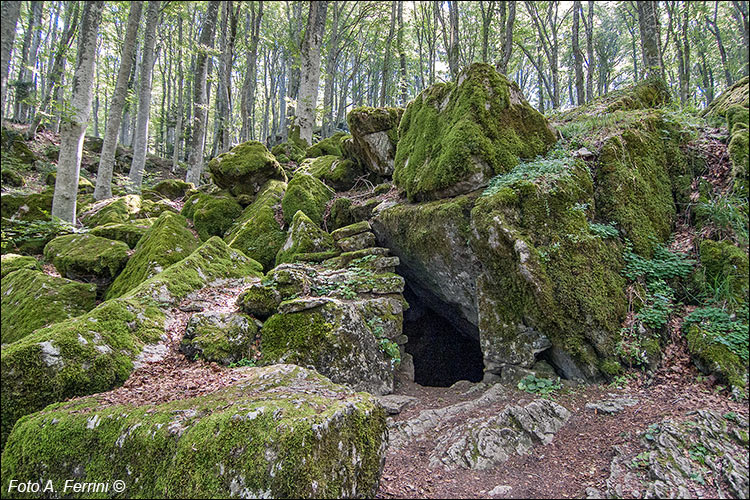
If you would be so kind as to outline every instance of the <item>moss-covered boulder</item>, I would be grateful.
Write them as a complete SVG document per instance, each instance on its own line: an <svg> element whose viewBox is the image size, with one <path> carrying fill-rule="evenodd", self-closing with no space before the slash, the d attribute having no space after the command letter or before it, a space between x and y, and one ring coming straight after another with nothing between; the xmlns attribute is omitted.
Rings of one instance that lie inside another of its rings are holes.
<svg viewBox="0 0 750 500"><path fill-rule="evenodd" d="M184 198L186 194L190 189L194 189L196 187L192 184L178 179L166 179L156 184L152 189L155 192L166 198L173 200L180 198Z"/></svg>
<svg viewBox="0 0 750 500"><path fill-rule="evenodd" d="M9 167L3 167L0 171L0 179L2 183L3 187L21 187L25 185L25 180L23 176L16 170Z"/></svg>
<svg viewBox="0 0 750 500"><path fill-rule="evenodd" d="M276 312L282 300L280 292L275 287L259 283L252 285L238 296L236 303L240 310L260 320L265 320Z"/></svg>
<svg viewBox="0 0 750 500"><path fill-rule="evenodd" d="M338 132L331 136L322 140L310 147L305 151L305 157L310 158L314 158L327 155L332 155L340 157L343 155L342 142L343 140L352 137L344 132Z"/></svg>
<svg viewBox="0 0 750 500"><path fill-rule="evenodd" d="M260 262L266 271L273 267L277 253L286 240L287 235L283 228L283 222L278 219L277 215L281 210L280 204L286 188L286 184L280 181L270 180L257 196L254 202L245 209L227 233L224 239L228 245L241 251L246 255Z"/></svg>
<svg viewBox="0 0 750 500"><path fill-rule="evenodd" d="M147 218L145 219L140 219L123 223L111 223L95 227L90 230L90 234L101 237L124 242L128 245L131 249L135 247L140 240L154 223L154 219Z"/></svg>
<svg viewBox="0 0 750 500"><path fill-rule="evenodd" d="M50 276L40 271L29 269L21 269L4 277L2 281L2 312L0 341L4 344L16 341L39 328L81 315L94 307L96 298L96 285L86 284L58 277Z"/></svg>
<svg viewBox="0 0 750 500"><path fill-rule="evenodd" d="M305 157L305 150L293 141L288 141L276 145L272 147L271 151L280 163L286 164L291 162L298 163Z"/></svg>
<svg viewBox="0 0 750 500"><path fill-rule="evenodd" d="M183 206L183 214L192 212L191 216L195 229L202 241L205 241L213 236L223 237L229 228L233 225L235 220L240 216L243 211L241 206L234 197L228 196L198 194L189 199L185 206L192 203L192 210L186 211Z"/></svg>
<svg viewBox="0 0 750 500"><path fill-rule="evenodd" d="M72 234L55 238L46 245L44 249L45 259L52 263L61 275L70 279L92 283L96 283L101 289L109 285L117 276L127 263L129 256L129 247L122 242L99 237L89 234Z"/></svg>
<svg viewBox="0 0 750 500"><path fill-rule="evenodd" d="M718 124L723 124L727 111L734 106L738 106L748 108L750 99L750 77L746 76L727 89L718 97L713 100L700 114Z"/></svg>
<svg viewBox="0 0 750 500"><path fill-rule="evenodd" d="M228 365L242 361L253 361L256 353L255 344L259 326L252 319L242 314L213 311L194 314L189 320L179 350L189 359L200 359L221 364Z"/></svg>
<svg viewBox="0 0 750 500"><path fill-rule="evenodd" d="M738 328L733 324L728 331L718 332L715 326L709 318L700 323L691 325L686 329L685 336L689 353L693 362L699 370L706 374L712 374L721 382L746 392L748 387L748 366L747 343L744 347L744 358L739 355L736 350L731 348L732 343L726 340L725 335L730 334L738 337L747 334L747 323Z"/></svg>
<svg viewBox="0 0 750 500"><path fill-rule="evenodd" d="M80 215L81 222L88 227L94 227L114 223L124 223L132 219L138 218L138 214L142 208L142 198L138 195L131 194L120 197L113 198L96 202L89 206L85 207Z"/></svg>
<svg viewBox="0 0 750 500"><path fill-rule="evenodd" d="M329 230L335 230L352 224L370 219L372 217L373 211L382 201L378 198L372 198L364 200L359 200L346 197L337 197L330 205L329 213L326 219L326 225Z"/></svg>
<svg viewBox="0 0 750 500"><path fill-rule="evenodd" d="M1 255L0 272L1 277L3 278L8 274L14 271L21 269L41 270L41 266L38 260L33 257L10 253Z"/></svg>
<svg viewBox="0 0 750 500"><path fill-rule="evenodd" d="M261 332L261 350L263 363L291 363L303 366L314 366L319 372L337 382L347 384L355 389L377 394L387 394L393 391L393 365L389 356L380 347L377 339L356 305L332 298L294 299L281 305L291 312L280 312L270 317L263 325Z"/></svg>
<svg viewBox="0 0 750 500"><path fill-rule="evenodd" d="M316 178L321 180L329 186L337 191L345 191L351 189L359 178L366 177L368 173L362 168L360 164L351 160L332 155L325 155L303 161L301 169L308 172Z"/></svg>
<svg viewBox="0 0 750 500"><path fill-rule="evenodd" d="M283 214L285 222L289 224L297 212L301 211L319 226L322 224L327 204L334 196L334 191L319 180L313 176L307 173L302 172L295 175L288 184L282 203Z"/></svg>
<svg viewBox="0 0 750 500"><path fill-rule="evenodd" d="M379 175L389 177L393 174L397 143L399 139L398 132L399 123L404 112L403 108L375 108L363 106L354 109L348 114L347 119L352 135L352 139L343 139L342 144L346 156L355 161L359 161L369 170Z"/></svg>
<svg viewBox="0 0 750 500"><path fill-rule="evenodd" d="M747 251L728 241L703 240L700 244L700 259L703 270L703 278L712 290L720 290L735 303L747 303L750 291L748 255Z"/></svg>
<svg viewBox="0 0 750 500"><path fill-rule="evenodd" d="M3 488L7 491L10 478L23 482L39 480L40 474L58 484L73 476L84 482L107 482L113 477L129 478L124 495L131 497L188 498L195 497L348 498L375 497L385 457L387 434L385 413L371 395L353 392L330 381L313 371L289 364L266 367L237 369L238 383L209 395L148 406L110 406L99 403L95 397L58 404L19 422L8 442L2 464ZM52 446L47 443L67 443L63 446Z"/></svg>
<svg viewBox="0 0 750 500"><path fill-rule="evenodd" d="M53 189L47 189L41 193L23 194L2 194L0 197L2 219L8 219L13 218L26 221L37 220L48 220L52 207Z"/></svg>
<svg viewBox="0 0 750 500"><path fill-rule="evenodd" d="M2 155L2 161L4 165L11 165L15 167L28 167L34 164L38 157L29 147L21 133L6 127L2 125L1 132L2 139L0 140Z"/></svg>
<svg viewBox="0 0 750 500"><path fill-rule="evenodd" d="M187 257L146 281L122 297L106 301L86 314L36 331L2 349L0 363L2 443L18 418L41 409L50 404L67 398L106 391L123 383L137 363L154 353L164 353L168 350L160 343L165 334L165 312L178 304L190 294L218 280L234 278L258 278L262 266L238 251L230 248L219 238L213 237Z"/></svg>
<svg viewBox="0 0 750 500"><path fill-rule="evenodd" d="M119 297L148 279L191 254L199 245L199 241L187 227L187 221L183 216L170 213L166 213L161 215L135 247L135 251L123 270L107 290L106 299Z"/></svg>
<svg viewBox="0 0 750 500"><path fill-rule="evenodd" d="M276 257L276 265L287 262L294 262L296 256L303 254L326 253L331 252L335 253L331 257L338 253L332 237L309 218L303 211L299 210L294 216L288 234L286 241L279 251Z"/></svg>
<svg viewBox="0 0 750 500"><path fill-rule="evenodd" d="M476 63L462 72L457 82L435 85L424 91L407 106L399 128L399 141L395 159L394 182L412 200L430 200L467 193L487 185L492 176L509 172L522 159L532 158L545 153L556 140L556 135L546 119L525 101L519 87L488 65Z"/></svg>
<svg viewBox="0 0 750 500"><path fill-rule="evenodd" d="M274 156L266 148L263 144L257 141L249 141L239 145L211 160L207 166L216 185L223 189L229 190L233 195L248 194L253 195L257 193L266 182L272 179L286 181L286 175Z"/></svg>

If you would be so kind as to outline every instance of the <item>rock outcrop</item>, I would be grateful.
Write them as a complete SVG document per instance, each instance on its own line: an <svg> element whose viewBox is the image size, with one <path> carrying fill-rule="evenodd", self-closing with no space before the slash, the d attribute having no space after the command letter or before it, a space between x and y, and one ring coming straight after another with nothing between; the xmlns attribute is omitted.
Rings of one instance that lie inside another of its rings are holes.
<svg viewBox="0 0 750 500"><path fill-rule="evenodd" d="M103 291L119 274L125 266L129 258L128 252L129 248L125 243L95 236L88 234L72 234L55 238L46 245L44 251L45 258L52 263L60 274L67 278L96 284Z"/></svg>
<svg viewBox="0 0 750 500"><path fill-rule="evenodd" d="M216 185L223 189L227 189L235 196L242 194L255 195L269 180L274 179L286 182L286 175L274 156L266 148L263 144L257 141L249 141L239 145L211 160L207 166Z"/></svg>
<svg viewBox="0 0 750 500"><path fill-rule="evenodd" d="M398 129L401 118L404 112L403 108L375 108L362 106L354 109L346 117L353 137L343 141L345 156L356 161L362 162L367 169L380 176L389 177L393 175L394 169L394 162L398 140Z"/></svg>

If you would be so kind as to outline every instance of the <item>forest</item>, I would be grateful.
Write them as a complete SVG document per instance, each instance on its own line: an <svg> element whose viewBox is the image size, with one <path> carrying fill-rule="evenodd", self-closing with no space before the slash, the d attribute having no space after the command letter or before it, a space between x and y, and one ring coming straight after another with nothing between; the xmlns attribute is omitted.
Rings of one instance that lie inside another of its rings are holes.
<svg viewBox="0 0 750 500"><path fill-rule="evenodd" d="M1 395L2 498L350 498L748 498L748 474L749 238L748 232L750 49L747 1L175 1L24 1L1 3L2 314Z"/></svg>

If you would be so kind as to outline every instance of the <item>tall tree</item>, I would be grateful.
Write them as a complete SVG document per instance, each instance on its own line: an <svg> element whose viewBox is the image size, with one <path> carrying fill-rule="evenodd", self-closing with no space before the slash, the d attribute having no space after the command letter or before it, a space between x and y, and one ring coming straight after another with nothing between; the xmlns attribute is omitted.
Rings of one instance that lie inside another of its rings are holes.
<svg viewBox="0 0 750 500"><path fill-rule="evenodd" d="M593 28L594 16L594 4L593 0L588 0L588 15L584 20L584 24L586 35L587 59L586 88L587 101L591 101L594 99L593 90L594 60Z"/></svg>
<svg viewBox="0 0 750 500"><path fill-rule="evenodd" d="M240 136L242 141L246 141L255 137L254 132L254 115L257 72L257 55L261 24L263 13L263 0L257 3L257 13L255 8L256 2L251 2L248 16L246 20L246 29L248 33L249 44L247 55L246 72L241 94L241 104L242 126Z"/></svg>
<svg viewBox="0 0 750 500"><path fill-rule="evenodd" d="M585 92L583 70L583 57L579 43L579 15L582 9L580 0L575 0L573 7L573 21L572 44L575 72L575 83L577 103L579 106L585 103Z"/></svg>
<svg viewBox="0 0 750 500"><path fill-rule="evenodd" d="M215 29L218 16L219 2L209 2L203 24L195 69L194 94L194 111L191 142L188 160L188 169L186 177L186 182L191 182L198 186L203 169L205 138L205 131L207 119L207 109L208 99L207 95L208 53L213 47Z"/></svg>
<svg viewBox="0 0 750 500"><path fill-rule="evenodd" d="M750 34L748 0L732 0L732 4L734 8L732 12L733 16L737 19L740 25L740 30L742 38L742 49L741 58L744 62L743 76L747 76L750 72Z"/></svg>
<svg viewBox="0 0 750 500"><path fill-rule="evenodd" d="M68 113L63 116L60 134L60 146L55 186L52 205L52 215L70 223L75 223L76 213L76 200L84 135L90 116L93 93L93 81L97 38L104 2L96 1L85 1L80 27L77 60L72 86L72 97Z"/></svg>
<svg viewBox="0 0 750 500"><path fill-rule="evenodd" d="M384 52L382 74L382 80L379 105L382 107L386 106L386 97L388 93L390 76L391 54L391 49L395 26L397 11L397 0L392 0L391 5L390 27L388 33Z"/></svg>
<svg viewBox="0 0 750 500"><path fill-rule="evenodd" d="M178 35L177 76L178 80L176 121L175 125L173 157L172 164L171 173L176 174L180 159L182 159L183 127L184 105L183 99L184 89L183 81L184 77L183 70L183 56L182 52L183 36L183 19L181 14L178 18Z"/></svg>
<svg viewBox="0 0 750 500"><path fill-rule="evenodd" d="M660 46L660 29L658 13L658 6L657 2L642 0L638 0L637 3L639 27L641 38L642 59L644 64L644 70L647 76L655 76L664 79L664 70Z"/></svg>
<svg viewBox="0 0 750 500"><path fill-rule="evenodd" d="M134 49L142 12L143 1L131 2L126 31L115 88L108 114L108 119L104 137L97 175L94 197L97 200L112 198L111 184L117 144L121 123L123 110L127 96L128 82L132 67Z"/></svg>
<svg viewBox="0 0 750 500"><path fill-rule="evenodd" d="M42 6L43 2L31 1L28 16L28 23L25 29L21 53L21 58L18 70L18 75L15 83L16 91L14 117L16 121L25 122L28 120L28 114L29 106L26 100L33 94L33 71L30 70L30 65L35 65L36 61L36 54L32 52L38 49L40 33L39 26L41 22Z"/></svg>
<svg viewBox="0 0 750 500"><path fill-rule="evenodd" d="M138 94L139 98L137 117L133 147L133 157L129 174L130 188L136 192L140 192L141 188L148 146L148 135L152 89L152 76L156 53L156 30L159 22L160 6L160 0L149 0L146 17L146 26L144 34L144 41L139 88Z"/></svg>
<svg viewBox="0 0 750 500"><path fill-rule="evenodd" d="M299 97L299 108L298 113L301 139L312 145L312 134L315 121L315 112L317 101L320 72L320 50L324 33L328 1L311 1L309 11L307 27L301 53L301 73Z"/></svg>
<svg viewBox="0 0 750 500"><path fill-rule="evenodd" d="M489 37L496 4L495 0L486 1L480 0L479 4L482 22L481 39L482 62L487 63L489 62L488 56L489 42ZM505 2L501 2L501 9L505 10Z"/></svg>
<svg viewBox="0 0 750 500"><path fill-rule="evenodd" d="M0 117L4 117L8 82L8 77L10 66L10 58L15 38L17 21L20 15L21 1L5 1L1 3L0 28L1 32L0 34L1 60L0 64L2 73L0 82L0 94L1 98L0 107Z"/></svg>
<svg viewBox="0 0 750 500"><path fill-rule="evenodd" d="M721 60L727 86L731 86L734 82L731 72L729 68L726 50L723 41L717 17L718 15L719 2L716 0L714 3L713 17L705 16L705 21L707 25L707 29L714 35ZM685 15L684 19L685 27L684 31L687 31L687 10L689 9L689 5L685 5Z"/></svg>
<svg viewBox="0 0 750 500"><path fill-rule="evenodd" d="M514 23L516 14L516 4L515 0L503 1L500 4L500 11L501 25L503 33L501 53L497 64L497 68L500 73L507 74L509 63L512 55Z"/></svg>
<svg viewBox="0 0 750 500"><path fill-rule="evenodd" d="M399 80L400 98L400 105L405 107L407 102L407 85L406 62L406 54L404 44L404 30L403 7L403 0L398 0L398 22L397 45L397 49L399 54L400 76Z"/></svg>

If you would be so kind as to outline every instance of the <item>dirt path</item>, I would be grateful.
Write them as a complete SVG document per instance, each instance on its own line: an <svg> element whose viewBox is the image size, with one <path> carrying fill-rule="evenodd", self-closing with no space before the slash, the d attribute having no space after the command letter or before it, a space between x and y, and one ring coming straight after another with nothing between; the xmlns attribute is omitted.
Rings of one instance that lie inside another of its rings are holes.
<svg viewBox="0 0 750 500"><path fill-rule="evenodd" d="M668 417L676 421L683 421L689 412L698 409L712 409L722 413L733 412L748 416L747 402L738 403L717 392L710 379L699 378L699 373L691 366L682 364L683 358L675 356L680 362L667 369L659 370L649 382L643 374L632 375L621 387L599 385L560 390L552 399L573 413L570 419L557 433L550 445L537 444L527 455L517 455L492 469L481 471L461 469L450 471L441 466L429 467L429 456L439 435L453 431L450 427L441 429L434 439L413 442L399 450L389 448L377 498L586 498L586 488L605 489L616 444L637 453L639 440L649 425ZM451 388L422 387L412 383L398 385L397 393L417 397L420 402L392 418L394 422L409 419L425 409L442 407L477 398L483 391L466 394L467 385ZM637 398L639 403L614 416L585 408L586 403L607 398L609 394L626 395ZM509 388L503 400L476 411L491 416L507 405L533 399L534 395ZM708 481L703 491L704 497L716 497L718 490Z"/></svg>

